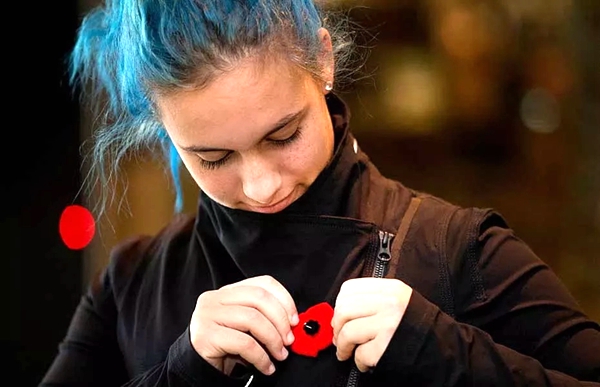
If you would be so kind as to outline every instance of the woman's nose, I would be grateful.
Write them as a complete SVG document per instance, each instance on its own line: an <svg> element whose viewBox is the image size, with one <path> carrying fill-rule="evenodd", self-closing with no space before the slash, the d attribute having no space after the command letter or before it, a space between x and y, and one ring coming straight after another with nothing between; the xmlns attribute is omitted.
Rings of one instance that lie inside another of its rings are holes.
<svg viewBox="0 0 600 387"><path fill-rule="evenodd" d="M256 160L243 168L245 171L242 179L243 191L246 197L253 201L262 205L268 205L275 204L274 201L278 199L277 195L281 187L282 181L281 176L277 169L266 161L260 161Z"/></svg>

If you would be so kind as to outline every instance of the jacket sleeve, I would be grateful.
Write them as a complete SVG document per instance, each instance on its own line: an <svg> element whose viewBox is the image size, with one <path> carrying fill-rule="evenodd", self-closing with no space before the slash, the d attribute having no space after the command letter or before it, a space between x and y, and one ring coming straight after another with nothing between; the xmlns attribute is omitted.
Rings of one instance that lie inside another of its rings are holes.
<svg viewBox="0 0 600 387"><path fill-rule="evenodd" d="M224 375L201 358L192 347L187 328L171 346L166 359L141 375L129 376L117 336L118 309L115 294L113 279L115 267L123 264L125 251L121 248L117 257L111 259L111 264L91 283L87 292L82 298L73 316L64 340L60 343L58 353L39 385L41 387L75 386L98 387L126 386L130 387L148 386L220 386L231 387L244 386L247 381L241 378L232 378Z"/></svg>
<svg viewBox="0 0 600 387"><path fill-rule="evenodd" d="M403 319L374 373L391 374L408 384L434 386L600 386L600 326L586 316L558 278L506 225L500 216L490 213L479 224L478 231L463 256L459 273L455 274L454 295L456 316L450 316L415 290Z"/></svg>

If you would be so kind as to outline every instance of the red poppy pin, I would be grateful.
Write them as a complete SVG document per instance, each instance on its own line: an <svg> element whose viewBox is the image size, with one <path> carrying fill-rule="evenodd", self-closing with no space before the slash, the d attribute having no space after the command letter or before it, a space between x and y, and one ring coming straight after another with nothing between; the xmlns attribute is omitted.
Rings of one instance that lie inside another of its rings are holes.
<svg viewBox="0 0 600 387"><path fill-rule="evenodd" d="M333 337L333 330L331 323L334 311L332 307L326 302L322 302L309 308L304 312L299 314L299 323L292 329L295 339L290 348L292 352L301 355L311 357L316 357L318 353L331 345Z"/></svg>

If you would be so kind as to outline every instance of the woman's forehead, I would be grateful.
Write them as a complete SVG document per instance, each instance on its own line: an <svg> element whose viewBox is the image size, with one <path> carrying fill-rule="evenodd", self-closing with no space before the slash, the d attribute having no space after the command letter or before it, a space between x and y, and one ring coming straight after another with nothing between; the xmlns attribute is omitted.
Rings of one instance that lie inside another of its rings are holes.
<svg viewBox="0 0 600 387"><path fill-rule="evenodd" d="M295 72L295 77L289 72L274 68L277 64L265 64L260 72L252 67L242 66L220 76L203 89L181 91L158 98L158 105L164 125L169 133L179 145L186 146L201 143L205 146L216 146L226 138L232 136L256 136L265 132L284 117L305 109L313 93L309 93L309 86L313 79L308 73Z"/></svg>

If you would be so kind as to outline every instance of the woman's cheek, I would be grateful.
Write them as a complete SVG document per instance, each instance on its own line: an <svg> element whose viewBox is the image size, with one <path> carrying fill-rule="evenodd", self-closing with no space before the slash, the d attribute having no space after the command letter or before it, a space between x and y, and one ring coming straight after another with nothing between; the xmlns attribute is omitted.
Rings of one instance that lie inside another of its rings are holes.
<svg viewBox="0 0 600 387"><path fill-rule="evenodd" d="M307 135L302 137L302 140L287 153L286 160L282 163L284 168L303 182L315 178L323 167L323 159L326 158L326 144L323 143L322 139L315 136L309 136Z"/></svg>
<svg viewBox="0 0 600 387"><path fill-rule="evenodd" d="M181 158L191 176L201 191L215 201L219 203L231 207L240 201L236 196L239 191L236 187L236 174L226 170L230 167L228 165L212 170L205 169L195 160L185 159Z"/></svg>
<svg viewBox="0 0 600 387"><path fill-rule="evenodd" d="M241 198L237 198L237 194L240 190L237 189L235 174L231 172L219 171L214 170L207 174L202 174L197 181L198 185L202 191L218 203L235 208L237 203L241 202Z"/></svg>

